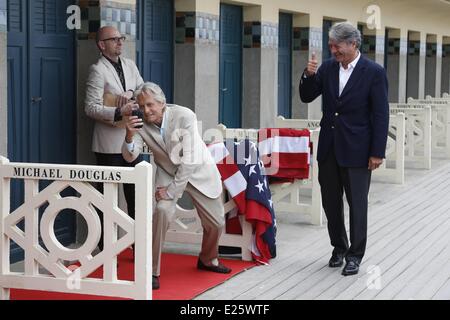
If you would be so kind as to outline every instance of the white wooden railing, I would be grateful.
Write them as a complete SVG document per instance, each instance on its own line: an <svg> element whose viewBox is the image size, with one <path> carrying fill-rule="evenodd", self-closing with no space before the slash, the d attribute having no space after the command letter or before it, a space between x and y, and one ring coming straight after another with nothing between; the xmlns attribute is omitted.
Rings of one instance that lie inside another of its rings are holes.
<svg viewBox="0 0 450 320"><path fill-rule="evenodd" d="M0 156L0 299L10 299L10 288L48 291L150 300L152 296L151 284L152 280L152 196L152 166L144 162L133 168L126 168L13 163ZM65 248L57 239L54 230L55 218L65 209L73 210L82 215L88 225L88 234L85 243L78 249ZM135 242L135 274L134 281L117 280L117 256L133 244ZM132 219L118 207L118 186L123 183L136 184L136 220ZM10 213L10 183L12 179L24 180L24 204ZM24 272L12 272L10 264L10 243L11 239L25 251ZM96 255L92 255L101 237L101 225L95 207L103 211L104 227L104 249ZM89 278L91 273L103 266L103 277L99 279ZM62 197L61 192L70 187L77 192L77 196ZM99 193L90 183L104 183L104 194ZM77 269L69 269L64 262L78 261L80 265ZM39 180L49 180L54 181L44 189L40 191ZM117 231L120 226L125 235L119 239ZM48 203L40 221L39 210ZM25 220L24 232L16 225ZM46 269L49 273L41 274L40 266ZM45 248L39 243L39 237L43 241Z"/></svg>
<svg viewBox="0 0 450 320"><path fill-rule="evenodd" d="M431 102L426 100L417 100L409 99L408 104L396 104L397 107L412 108L423 108L427 106L431 107L432 113L431 119L432 125L431 132L432 140L432 155L435 157L439 156L447 158L450 158L450 104L442 101L435 101Z"/></svg>
<svg viewBox="0 0 450 320"><path fill-rule="evenodd" d="M442 97L433 97L429 95L428 94L425 98L425 100L432 101L443 101L448 103L449 105L450 103L450 96L446 93L444 93Z"/></svg>
<svg viewBox="0 0 450 320"><path fill-rule="evenodd" d="M387 146L386 156L389 163L389 168L385 160L381 167L374 172L373 176L374 180L389 183L403 184L404 180L404 160L405 124L404 115L394 115L390 117L390 121L389 134ZM277 127L286 127L297 126L298 128L302 127L306 127L310 129L316 129L320 128L320 120L306 120L295 119L287 120L282 117L278 117L276 124ZM320 194L320 188L318 184L318 180L316 180L317 189ZM317 135L320 134L318 130ZM315 163L317 163L314 158Z"/></svg>
<svg viewBox="0 0 450 320"><path fill-rule="evenodd" d="M372 173L372 179L375 181L379 181L387 183L402 184L404 183L405 171L405 115L402 113L398 113L394 115L390 115L388 137L386 151L386 159L380 167Z"/></svg>
<svg viewBox="0 0 450 320"><path fill-rule="evenodd" d="M405 115L406 124L405 137L405 167L424 169L431 169L432 135L431 121L432 113L430 106L410 108L408 104L390 104L390 114L396 114L401 113Z"/></svg>

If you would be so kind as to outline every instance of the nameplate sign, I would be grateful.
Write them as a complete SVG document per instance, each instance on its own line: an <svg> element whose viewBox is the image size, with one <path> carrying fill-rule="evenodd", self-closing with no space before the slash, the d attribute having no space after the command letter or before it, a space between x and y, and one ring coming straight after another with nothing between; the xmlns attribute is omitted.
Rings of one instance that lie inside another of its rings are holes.
<svg viewBox="0 0 450 320"><path fill-rule="evenodd" d="M412 114L419 114L425 112L425 110L422 106L422 108L414 108L408 107L410 108L401 107L397 107L395 108L391 108L390 110L390 114L394 115L399 113Z"/></svg>
<svg viewBox="0 0 450 320"><path fill-rule="evenodd" d="M308 121L307 123L307 127L308 129L312 129L319 128L320 126L320 121Z"/></svg>
<svg viewBox="0 0 450 320"><path fill-rule="evenodd" d="M34 165L28 165L15 163L11 163L2 168L2 176L6 178L19 179L44 180L67 181L101 182L106 183L133 183L134 180L133 175L133 168L114 168L90 166L67 166L63 165L59 166L43 165L36 164Z"/></svg>
<svg viewBox="0 0 450 320"><path fill-rule="evenodd" d="M284 119L282 120L277 120L279 121L278 125L283 128L287 128L306 129L314 130L315 129L320 128L320 120L310 120L304 119L306 120L294 119Z"/></svg>

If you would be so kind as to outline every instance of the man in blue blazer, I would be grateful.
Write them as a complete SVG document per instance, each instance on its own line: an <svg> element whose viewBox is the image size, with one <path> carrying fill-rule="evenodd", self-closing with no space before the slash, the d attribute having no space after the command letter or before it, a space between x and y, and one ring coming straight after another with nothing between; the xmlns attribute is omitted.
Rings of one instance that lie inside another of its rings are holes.
<svg viewBox="0 0 450 320"><path fill-rule="evenodd" d="M322 204L328 220L328 228L331 244L334 248L329 264L330 267L342 267L345 258L346 264L342 272L343 276L357 274L366 249L367 237L367 224L368 196L372 172L382 164L385 157L389 120L388 85L386 74L382 67L362 56L359 50L361 43L361 34L359 30L346 22L333 25L329 35L329 45L333 58L324 62L319 69L314 52L301 78L299 90L301 99L304 103L310 103L322 94L323 102L323 114L318 148L319 182L321 186ZM343 195L344 190L350 209L350 247L344 223Z"/></svg>

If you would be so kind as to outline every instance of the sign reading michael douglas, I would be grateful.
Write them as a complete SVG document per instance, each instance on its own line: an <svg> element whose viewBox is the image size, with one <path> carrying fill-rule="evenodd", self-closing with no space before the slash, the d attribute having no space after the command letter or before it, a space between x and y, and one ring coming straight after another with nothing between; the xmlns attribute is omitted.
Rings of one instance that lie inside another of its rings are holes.
<svg viewBox="0 0 450 320"><path fill-rule="evenodd" d="M66 180L82 180L112 182L122 182L122 172L114 170L99 170L87 168L85 169L67 169L63 168L21 167L13 167L13 178L33 179Z"/></svg>

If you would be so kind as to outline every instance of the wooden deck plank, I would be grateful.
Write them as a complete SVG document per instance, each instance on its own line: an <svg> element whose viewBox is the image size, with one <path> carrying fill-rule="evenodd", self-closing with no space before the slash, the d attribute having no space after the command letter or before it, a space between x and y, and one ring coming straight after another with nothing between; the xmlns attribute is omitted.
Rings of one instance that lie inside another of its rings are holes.
<svg viewBox="0 0 450 320"><path fill-rule="evenodd" d="M418 211L414 214L407 214L408 207L396 213L405 217L404 219L397 221L397 223L385 228L380 240L375 239L369 240L366 258L363 260L362 271L367 270L367 267L374 265L379 265L397 250L415 238L422 229L423 232L423 226L431 220L435 219L435 225L441 223L436 219L440 216L440 212L436 212L432 215L427 215L423 210L428 204L423 202L421 206L414 207ZM360 278L356 282L349 279L343 279L337 284L335 288L330 288L329 292L325 292L318 298L323 299L330 299L337 298L340 294L342 299L344 294L347 290L350 294L345 298L351 298L355 293L356 288L359 287L359 292L366 288L367 274L362 273L356 277ZM434 197L439 198L439 194ZM434 208L438 208L437 204ZM349 282L351 285L347 286Z"/></svg>
<svg viewBox="0 0 450 320"><path fill-rule="evenodd" d="M362 264L362 266L369 266L375 263L373 257L380 258L383 254L387 256L386 249L391 243L396 243L401 246L401 242L393 236L398 235L398 233L391 232L387 229L384 229L384 232L378 232L377 238L372 236L371 242L375 242L375 245L370 247L372 252L376 249L380 254L371 255L369 249L366 258L367 261ZM310 288L305 288L305 294L301 295L301 291L297 292L297 296L285 295L284 298L293 299L291 298L311 299L321 294L320 289L323 288L331 288L332 281L340 282L345 286L351 280L340 277L336 278L333 273L326 279L321 279L316 283L314 283L314 277L310 277L308 280L311 284ZM418 227L407 230L411 224L414 226L414 221L408 221L408 224L401 224L402 229L399 233L400 234L406 235L406 233L401 231L403 230L410 233L420 229ZM299 284L297 289L306 284ZM343 287L339 287L339 291L341 291ZM364 268L362 268L362 272L364 272ZM362 280L364 284L367 282Z"/></svg>
<svg viewBox="0 0 450 320"><path fill-rule="evenodd" d="M429 286L434 276L445 273L445 266L448 265L450 258L450 245L447 244L444 249L437 256L432 259L429 264L423 264L423 270L413 278L406 282L404 287L392 298L398 300L417 299L422 288ZM433 295L430 292L429 295ZM445 242L441 241L443 243Z"/></svg>
<svg viewBox="0 0 450 320"><path fill-rule="evenodd" d="M450 277L447 281L441 288L433 297L433 300L450 300Z"/></svg>
<svg viewBox="0 0 450 320"><path fill-rule="evenodd" d="M329 269L327 264L331 250L326 227L316 227L298 223L295 216L277 212L278 227L277 242L278 257L271 261L271 265L254 268L239 275L198 297L198 299L362 299L424 298L428 299L445 297L448 293L448 282L450 275L450 248L445 244L450 243L450 205L446 204L450 188L450 165L448 161L433 159L433 169L428 171L422 170L407 170L406 182L403 186L378 183L373 183L371 187L367 252L359 275L351 277L340 276L341 269ZM366 272L369 265L379 265L382 272L381 290L368 290L367 285L368 276ZM432 273L422 272L426 268Z"/></svg>
<svg viewBox="0 0 450 320"><path fill-rule="evenodd" d="M377 240L379 238L383 239L383 241L389 243L389 241L386 241L386 238L384 234L381 235L376 238L374 238L374 234L370 235L369 233L369 237L371 237L372 241L373 242ZM382 232L384 229L385 233L390 234L391 232L390 230L385 228L380 228L382 229L378 229L377 232L381 230ZM404 217L404 218L409 220L408 222L410 223L413 222L410 218L405 218L405 216L404 214L399 214L399 215ZM325 281L325 283L320 284L323 286L327 286L330 284ZM392 225L392 222L390 226L389 227L394 230L395 230L395 225ZM331 272L331 273L330 277L333 278L334 277L335 278L334 272ZM404 228L405 227L404 222L405 221L401 221L401 226L402 224ZM294 297L286 296L284 297L287 298L292 298ZM314 278L310 279L309 280L309 281L313 281ZM311 294L310 292L309 290L309 294ZM326 260L325 263L327 262Z"/></svg>

